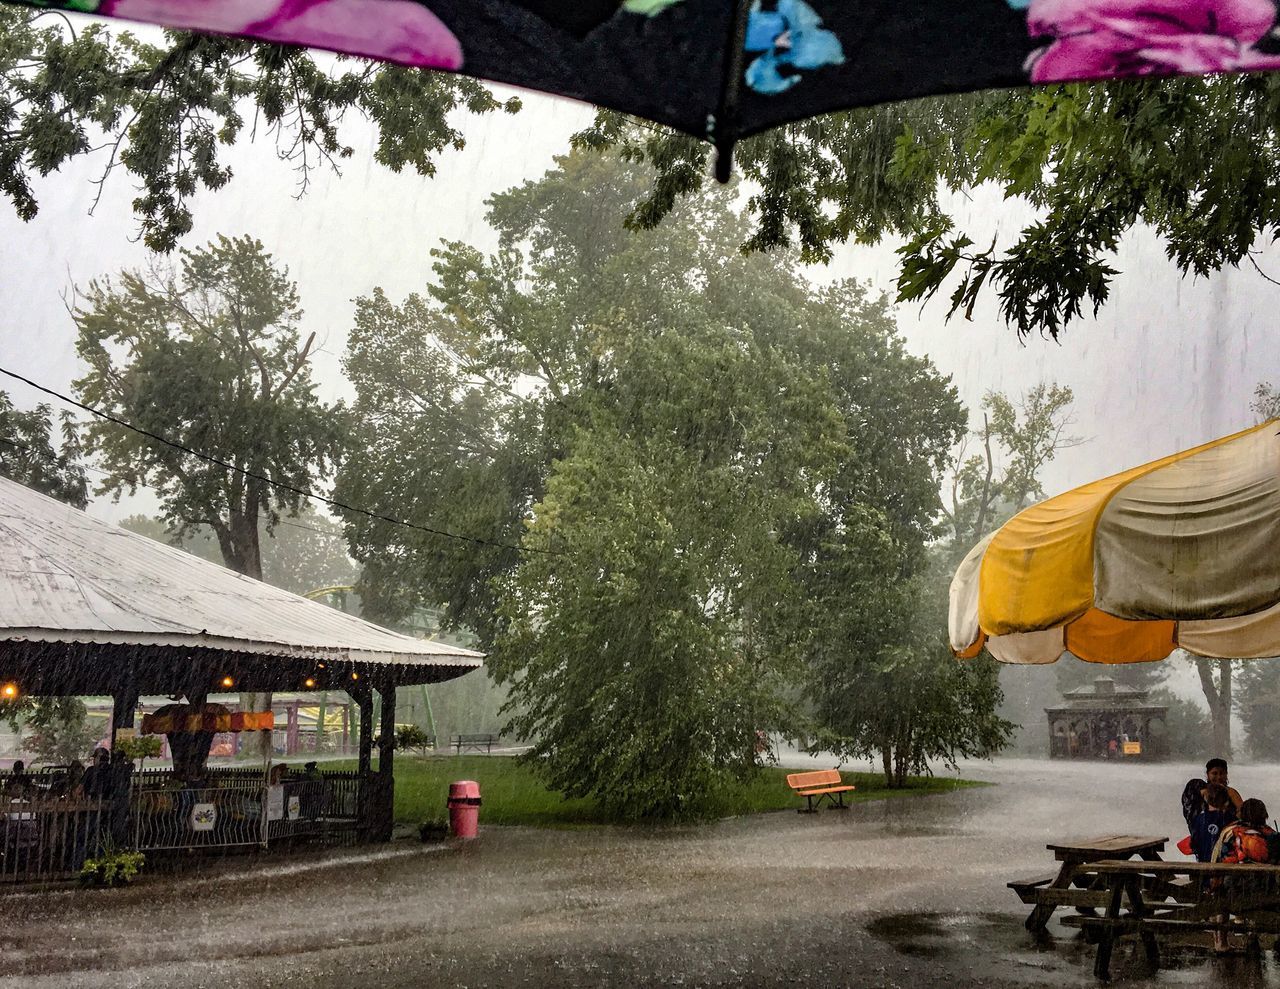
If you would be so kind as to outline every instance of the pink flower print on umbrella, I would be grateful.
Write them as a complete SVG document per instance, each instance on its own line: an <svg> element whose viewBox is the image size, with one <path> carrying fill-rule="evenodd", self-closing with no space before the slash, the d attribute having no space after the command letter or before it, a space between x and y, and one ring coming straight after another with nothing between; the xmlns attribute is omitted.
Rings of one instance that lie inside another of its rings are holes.
<svg viewBox="0 0 1280 989"><path fill-rule="evenodd" d="M1031 0L1028 9L1028 30L1033 36L1054 38L1052 42L1032 55L1028 65L1033 83L1128 76L1185 74L1280 69L1280 56L1259 52L1255 47L1275 26L1277 10L1273 0Z"/></svg>
<svg viewBox="0 0 1280 989"><path fill-rule="evenodd" d="M189 30L250 37L267 41L316 47L426 68L453 70L461 68L464 55L459 41L438 17L416 0L104 0L98 13Z"/></svg>

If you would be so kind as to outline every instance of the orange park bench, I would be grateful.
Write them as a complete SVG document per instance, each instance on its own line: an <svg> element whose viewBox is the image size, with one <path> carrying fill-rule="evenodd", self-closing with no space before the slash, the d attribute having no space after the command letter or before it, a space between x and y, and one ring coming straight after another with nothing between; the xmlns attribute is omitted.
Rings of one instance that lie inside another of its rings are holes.
<svg viewBox="0 0 1280 989"><path fill-rule="evenodd" d="M835 809L849 809L843 802L843 793L855 790L855 786L843 783L839 771L834 769L788 774L787 783L797 794L806 798L808 808L798 809L799 813L815 813L825 797Z"/></svg>

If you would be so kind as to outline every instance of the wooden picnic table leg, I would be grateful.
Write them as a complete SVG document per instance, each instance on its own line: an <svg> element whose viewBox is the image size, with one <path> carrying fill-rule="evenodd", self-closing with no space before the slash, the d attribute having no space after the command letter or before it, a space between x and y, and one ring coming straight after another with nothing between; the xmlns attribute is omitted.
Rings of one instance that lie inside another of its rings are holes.
<svg viewBox="0 0 1280 989"><path fill-rule="evenodd" d="M1158 942L1154 931L1140 924L1139 929L1141 939L1143 943L1147 960L1153 971L1159 969L1160 962ZM1140 920L1150 912L1146 905L1141 889L1141 883L1139 878L1135 876L1128 881L1128 895L1130 900L1132 913Z"/></svg>
<svg viewBox="0 0 1280 989"><path fill-rule="evenodd" d="M1115 927L1107 923L1101 927L1094 968L1095 977L1102 981L1110 981L1110 963L1115 937ZM1112 896L1105 915L1107 919L1113 921L1119 917L1120 906L1125 887L1123 880L1114 880L1115 884L1111 887Z"/></svg>
<svg viewBox="0 0 1280 989"><path fill-rule="evenodd" d="M1037 903L1023 925L1029 932L1036 933L1043 931L1056 908L1055 904ZM1075 876L1077 865L1073 860L1064 861L1058 875L1047 888L1052 889L1064 889L1070 886Z"/></svg>

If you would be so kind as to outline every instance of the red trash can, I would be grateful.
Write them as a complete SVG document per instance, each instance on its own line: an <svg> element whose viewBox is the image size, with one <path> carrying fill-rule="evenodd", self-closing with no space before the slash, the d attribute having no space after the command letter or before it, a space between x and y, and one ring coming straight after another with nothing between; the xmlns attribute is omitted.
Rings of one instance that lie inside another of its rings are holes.
<svg viewBox="0 0 1280 989"><path fill-rule="evenodd" d="M474 781L467 780L451 782L449 789L449 794L447 802L450 818L450 830L455 837L467 839L476 838L478 831L478 820L481 798L479 784Z"/></svg>

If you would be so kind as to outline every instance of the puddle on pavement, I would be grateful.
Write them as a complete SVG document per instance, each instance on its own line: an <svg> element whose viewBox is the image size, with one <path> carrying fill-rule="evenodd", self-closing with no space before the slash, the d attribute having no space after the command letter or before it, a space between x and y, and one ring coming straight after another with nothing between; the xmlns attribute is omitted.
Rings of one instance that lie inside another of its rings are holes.
<svg viewBox="0 0 1280 989"><path fill-rule="evenodd" d="M998 913L938 913L893 914L876 918L865 926L868 933L906 957L976 962L992 976L1022 982L1032 972L1055 981L1091 984L1095 949L1065 927L1037 938L1024 931L1021 916ZM1280 960L1268 950L1260 956L1247 956L1242 952L1216 958L1206 946L1190 943L1162 944L1162 967L1157 973L1148 972L1140 946L1127 940L1117 946L1112 964L1113 982L1127 987L1164 986L1230 985L1235 989L1280 989Z"/></svg>

